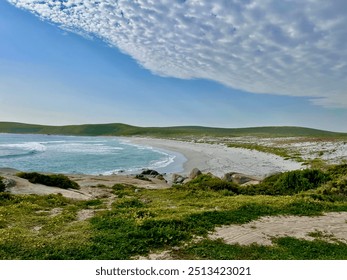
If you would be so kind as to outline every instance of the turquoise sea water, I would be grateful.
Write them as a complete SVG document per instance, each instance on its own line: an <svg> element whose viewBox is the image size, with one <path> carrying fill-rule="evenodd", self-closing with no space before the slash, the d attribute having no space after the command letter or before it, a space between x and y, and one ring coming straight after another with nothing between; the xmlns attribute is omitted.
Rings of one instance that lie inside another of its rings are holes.
<svg viewBox="0 0 347 280"><path fill-rule="evenodd" d="M181 172L184 159L182 155L176 153L155 148L131 144L130 141L114 137L93 137L71 136L41 135L15 134L0 134L0 168L10 167L23 171L35 171L61 173L105 174L104 175L123 173L137 173L146 168L154 169L163 172Z"/></svg>

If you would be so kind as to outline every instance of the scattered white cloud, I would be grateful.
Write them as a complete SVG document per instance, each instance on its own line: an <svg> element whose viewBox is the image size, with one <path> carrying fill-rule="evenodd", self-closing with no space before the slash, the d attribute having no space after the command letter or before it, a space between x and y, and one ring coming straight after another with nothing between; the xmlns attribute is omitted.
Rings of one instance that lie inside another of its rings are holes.
<svg viewBox="0 0 347 280"><path fill-rule="evenodd" d="M91 34L99 37L133 57L140 65L159 75L186 79L199 78L213 80L228 86L250 92L310 97L313 103L321 106L347 108L347 0L216 0L212 1L204 0L98 0L7 0L18 7L31 11L43 19L53 22L65 29L79 33Z"/></svg>

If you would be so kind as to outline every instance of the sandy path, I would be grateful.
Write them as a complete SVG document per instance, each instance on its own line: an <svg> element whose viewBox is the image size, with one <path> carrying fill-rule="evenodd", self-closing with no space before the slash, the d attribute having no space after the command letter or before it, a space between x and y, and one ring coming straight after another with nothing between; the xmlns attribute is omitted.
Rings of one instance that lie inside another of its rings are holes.
<svg viewBox="0 0 347 280"><path fill-rule="evenodd" d="M285 160L278 156L271 154L250 150L238 148L229 148L223 145L186 142L171 140L133 137L134 138L123 138L133 143L137 144L165 149L183 154L187 160L184 164L184 174L188 174L193 168L198 168L204 172L210 172L217 176L222 176L226 173L231 172L237 172L260 177L279 172L294 170L302 168L301 163L289 160Z"/></svg>
<svg viewBox="0 0 347 280"><path fill-rule="evenodd" d="M209 237L212 239L222 238L227 244L233 244L237 243L241 245L248 245L254 243L262 245L272 245L271 238L274 237L283 237L287 236L309 240L313 240L315 239L307 234L320 231L324 235L326 240L331 241L338 240L347 244L347 212L333 212L320 216L311 217L301 216L282 216L264 217L243 225L233 225L218 227Z"/></svg>

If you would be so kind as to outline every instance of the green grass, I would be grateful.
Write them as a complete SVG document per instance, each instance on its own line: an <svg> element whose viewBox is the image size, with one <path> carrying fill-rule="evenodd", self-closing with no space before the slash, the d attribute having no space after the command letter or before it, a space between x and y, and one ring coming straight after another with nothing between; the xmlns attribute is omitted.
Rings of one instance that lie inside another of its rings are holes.
<svg viewBox="0 0 347 280"><path fill-rule="evenodd" d="M274 195L243 194L239 191L241 187L234 184L224 184L221 180L203 175L183 186L157 190L143 189L128 185L116 184L110 190L116 196L109 209L105 209L108 197L87 201L77 201L65 198L60 195L13 195L6 193L0 194L0 259L130 259L140 255L146 255L152 251L173 250L177 258L198 259L346 259L346 245L341 243L332 244L326 242L317 234L314 241L307 241L290 238L281 238L274 240L274 246L252 245L248 246L228 245L220 241L212 241L207 238L209 232L222 225L247 223L263 216L286 215L299 215L312 216L333 211L347 211L347 199L335 199L331 194L321 194L319 190L344 178L346 167L342 165L329 168L325 173L313 171L304 173L295 173L304 183L302 189ZM80 210L89 210L97 211L94 217L80 222L77 218ZM289 181L277 179L267 183L269 187L279 181L283 185L290 184L293 177L284 172L284 178L289 178ZM307 182L313 185L313 189L306 190ZM194 241L198 235L203 241ZM340 197L347 197L341 192Z"/></svg>
<svg viewBox="0 0 347 280"><path fill-rule="evenodd" d="M347 133L338 133L314 129L298 127L261 127L239 128L218 128L195 126L158 127L138 127L120 123L102 124L69 125L67 126L49 126L28 124L8 122L0 122L0 132L11 133L51 134L66 135L77 135L100 136L112 135L115 136L131 136L136 135L162 137L169 137L208 136L221 137L226 136L230 137L235 136L248 136L271 137L287 137L292 136L299 137L347 137Z"/></svg>
<svg viewBox="0 0 347 280"><path fill-rule="evenodd" d="M85 203L69 200L57 195L43 196L17 196L5 194L0 199L0 259L129 259L138 255L144 255L153 250L161 250L168 249L174 246L181 246L186 242L191 242L194 236L206 237L208 232L218 226L225 224L242 224L266 215L277 215L281 214L298 215L318 215L323 212L330 211L347 211L347 202L333 202L316 200L309 197L287 196L225 196L222 191L173 189L163 190L143 190L135 192L133 187L125 187L120 191L123 196L115 200L111 210L105 210L98 213L95 217L85 221L76 221L77 212L82 209L99 208L101 202ZM61 208L61 213L54 217L49 214L54 208ZM35 231L34 227L41 227L40 231ZM267 254L262 257L267 259Z"/></svg>

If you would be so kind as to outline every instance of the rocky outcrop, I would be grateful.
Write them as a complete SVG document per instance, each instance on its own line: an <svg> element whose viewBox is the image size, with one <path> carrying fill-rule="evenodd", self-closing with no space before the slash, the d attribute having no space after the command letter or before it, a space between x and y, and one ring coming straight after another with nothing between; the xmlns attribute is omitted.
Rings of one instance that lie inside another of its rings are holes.
<svg viewBox="0 0 347 280"><path fill-rule="evenodd" d="M202 173L198 168L194 168L190 173L189 175L189 179L191 179L191 180L196 178L198 176L202 174Z"/></svg>
<svg viewBox="0 0 347 280"><path fill-rule="evenodd" d="M202 174L202 173L198 168L194 168L190 173L188 177L180 174L173 174L172 177L172 184L184 184L194 179L198 176Z"/></svg>
<svg viewBox="0 0 347 280"><path fill-rule="evenodd" d="M173 174L172 177L172 183L175 184L183 184L183 183L187 178L187 177L177 174Z"/></svg>
<svg viewBox="0 0 347 280"><path fill-rule="evenodd" d="M141 174L141 175L152 176L150 177L154 178L159 175L161 174L155 170L147 169L146 169L142 171Z"/></svg>
<svg viewBox="0 0 347 280"><path fill-rule="evenodd" d="M233 172L229 172L231 173L227 173L223 176L222 180L229 182L232 182L240 185L251 184L258 184L260 183L260 179L253 176L247 175L241 173Z"/></svg>
<svg viewBox="0 0 347 280"><path fill-rule="evenodd" d="M7 189L15 186L16 185L16 181L12 179L7 178L3 178L2 181L2 183L5 189Z"/></svg>
<svg viewBox="0 0 347 280"><path fill-rule="evenodd" d="M152 181L149 179L154 179L165 180L163 174L161 174L155 170L147 169L145 169L139 174L135 176L138 180L139 179L147 181Z"/></svg>

